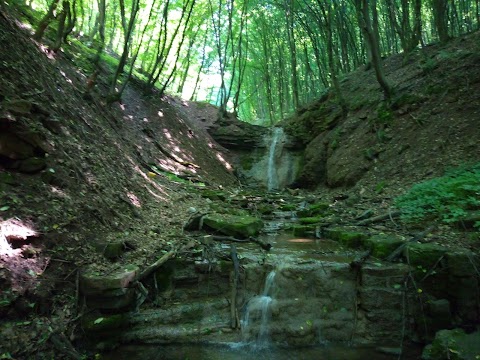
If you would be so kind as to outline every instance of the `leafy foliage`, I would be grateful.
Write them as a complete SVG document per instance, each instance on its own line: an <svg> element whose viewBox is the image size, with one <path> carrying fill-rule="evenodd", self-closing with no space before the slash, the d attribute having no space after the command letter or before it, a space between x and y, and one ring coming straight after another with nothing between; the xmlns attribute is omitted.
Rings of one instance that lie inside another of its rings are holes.
<svg viewBox="0 0 480 360"><path fill-rule="evenodd" d="M469 210L476 210L480 209L480 163L470 166L464 166L449 172L444 176L432 179L425 182L414 185L409 192L401 196L396 199L396 205L402 212L402 219L408 222L417 222L429 220L440 220L445 223L450 223L459 221L466 216Z"/></svg>

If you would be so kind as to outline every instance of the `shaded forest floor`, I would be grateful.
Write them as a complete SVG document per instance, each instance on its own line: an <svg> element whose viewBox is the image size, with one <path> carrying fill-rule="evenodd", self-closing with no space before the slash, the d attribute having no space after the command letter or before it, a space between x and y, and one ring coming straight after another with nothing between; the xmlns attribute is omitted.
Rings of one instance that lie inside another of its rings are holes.
<svg viewBox="0 0 480 360"><path fill-rule="evenodd" d="M143 95L140 84L135 81L128 87L121 103L107 106L103 97L108 85L106 73L90 99L83 96L87 81L81 62L82 53L73 45L56 54L49 51L48 46L30 40L30 30L12 18L0 15L0 136L4 145L0 154L0 220L4 220L1 234L13 248L3 247L0 262L0 316L8 321L0 328L0 355L10 353L22 359L40 352L46 359L59 350L52 349L52 343L68 344L79 339L78 314L78 271L88 265L95 266L99 272L109 272L129 264L145 267L167 251L187 245L190 241L182 229L193 211L208 212L211 204L202 194L203 189L221 189L235 197L250 193L263 194L263 190L242 188L233 174L234 158L210 137L206 129L215 123L217 115L214 106L188 102L169 96ZM380 96L372 73L361 69L343 80L344 96L352 101L352 115L331 132L328 144L337 143L331 151L332 173L355 174L355 181L326 182L339 187L333 189L321 186L309 192L283 193L287 202L290 196L324 199L334 204L340 221L347 224L369 208L380 214L388 210L394 197L416 182L443 173L444 167L479 160L480 78L480 53L478 49L479 34L457 40L443 47L429 47L404 64L400 55L386 61L391 81L401 83L399 91L412 97L396 110L395 124L388 126L378 121ZM441 244L455 240L474 250L478 245L478 233L464 233L454 229L441 228L433 234ZM109 243L122 243L121 256L112 262L102 254ZM430 84L430 94L424 95L414 92L420 75ZM401 139L394 146L382 140L387 138ZM376 230L381 232L392 224L380 224ZM397 232L412 235L409 229L399 228ZM68 356L68 350L54 357Z"/></svg>

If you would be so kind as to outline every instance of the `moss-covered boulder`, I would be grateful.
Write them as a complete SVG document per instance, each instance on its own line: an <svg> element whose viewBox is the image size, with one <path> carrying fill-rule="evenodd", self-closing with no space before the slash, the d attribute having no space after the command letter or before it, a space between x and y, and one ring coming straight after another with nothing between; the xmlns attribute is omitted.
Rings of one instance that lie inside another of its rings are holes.
<svg viewBox="0 0 480 360"><path fill-rule="evenodd" d="M315 226L307 225L295 225L289 230L292 232L293 236L302 236L313 235L311 234L315 232Z"/></svg>
<svg viewBox="0 0 480 360"><path fill-rule="evenodd" d="M317 217L303 217L298 219L298 220L300 223L301 224L306 224L304 225L311 224L316 224L320 223L323 219L323 217L319 216L315 216Z"/></svg>
<svg viewBox="0 0 480 360"><path fill-rule="evenodd" d="M388 256L400 246L406 242L405 238L401 236L396 235L378 234L364 240L364 246L372 251L372 256L379 258L384 258Z"/></svg>
<svg viewBox="0 0 480 360"><path fill-rule="evenodd" d="M295 211L297 209L297 205L296 204L288 203L284 203L279 206L279 210L282 211Z"/></svg>
<svg viewBox="0 0 480 360"><path fill-rule="evenodd" d="M464 277L468 277L476 275L476 270L479 266L479 261L478 256L471 251L466 249L457 249L459 250L451 251L447 252L445 256L447 260L449 272L452 276Z"/></svg>
<svg viewBox="0 0 480 360"><path fill-rule="evenodd" d="M263 227L263 221L258 218L250 216L241 216L222 214L209 214L204 217L203 222L204 226L226 235L244 238L257 235Z"/></svg>
<svg viewBox="0 0 480 360"><path fill-rule="evenodd" d="M343 245L352 248L357 248L364 247L364 241L368 238L368 234L360 231L355 228L351 227L337 227L331 228L324 229L323 233L324 237L340 242Z"/></svg>
<svg viewBox="0 0 480 360"><path fill-rule="evenodd" d="M422 243L414 242L409 244L405 247L404 254L405 258L407 258L410 265L414 267L419 269L428 270L432 269L439 260L446 254L447 250L445 247L436 244L428 243Z"/></svg>
<svg viewBox="0 0 480 360"><path fill-rule="evenodd" d="M478 332L467 334L461 329L455 329L451 330L442 330L438 331L433 342L425 348L422 354L422 360L474 360L480 358L480 332Z"/></svg>

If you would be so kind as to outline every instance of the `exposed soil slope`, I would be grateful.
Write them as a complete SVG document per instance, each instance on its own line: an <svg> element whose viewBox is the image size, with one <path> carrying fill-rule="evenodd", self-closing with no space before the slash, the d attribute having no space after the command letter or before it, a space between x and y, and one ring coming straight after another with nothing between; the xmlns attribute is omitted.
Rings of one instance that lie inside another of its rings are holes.
<svg viewBox="0 0 480 360"><path fill-rule="evenodd" d="M59 326L68 325L62 319L73 312L67 309L62 294L75 295L76 270L87 264L96 264L99 270L120 267L127 263L134 263L143 267L158 258L162 252L182 243L182 227L193 208L200 209L205 204L193 188L207 184L214 186L236 184L226 155L205 130L188 121L182 109L189 105L171 97L141 96L134 85L126 90L123 103L107 107L102 99L102 84L89 100L83 97L87 77L73 66L63 53L52 54L45 46L32 41L27 30L20 30L13 20L0 14L0 211L0 220L14 219L2 224L0 235L0 317L18 318L33 310L38 316L61 312ZM102 246L113 240L126 242L129 251L115 264L102 256ZM21 352L29 353L24 343L31 343L31 349L41 346L32 338L41 335L34 332L21 341L9 343ZM2 340L19 334L1 335Z"/></svg>
<svg viewBox="0 0 480 360"><path fill-rule="evenodd" d="M331 93L327 93L322 99L299 111L297 115L286 121L285 125L289 132L299 137L306 146L306 165L298 185L309 186L326 185L330 187L348 187L356 184L371 191L380 186L396 193L404 191L404 187L427 178L440 175L446 168L480 160L480 43L480 32L467 36L455 39L444 45L437 44L418 50L407 57L401 54L387 58L384 63L387 76L395 91L390 107L383 104L382 94L372 69L360 68L343 79L341 87L349 108L348 116L342 120L341 112Z"/></svg>

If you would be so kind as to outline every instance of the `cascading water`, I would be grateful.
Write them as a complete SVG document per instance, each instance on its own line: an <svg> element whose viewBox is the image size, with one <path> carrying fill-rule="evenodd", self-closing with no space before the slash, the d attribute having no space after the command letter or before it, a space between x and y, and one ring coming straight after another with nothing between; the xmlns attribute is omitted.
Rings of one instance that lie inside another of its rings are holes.
<svg viewBox="0 0 480 360"><path fill-rule="evenodd" d="M262 294L253 298L248 302L244 318L242 322L242 332L244 339L248 341L254 338L254 347L259 349L268 347L269 343L269 322L271 309L272 297L271 297L274 287L275 271L271 271L267 276ZM252 335L251 333L258 325L258 328L256 336Z"/></svg>
<svg viewBox="0 0 480 360"><path fill-rule="evenodd" d="M267 188L269 191L274 190L279 188L278 176L277 171L276 161L278 156L280 155L283 148L284 133L283 128L275 127L273 130L269 149L267 167Z"/></svg>

